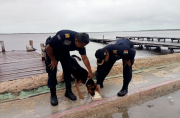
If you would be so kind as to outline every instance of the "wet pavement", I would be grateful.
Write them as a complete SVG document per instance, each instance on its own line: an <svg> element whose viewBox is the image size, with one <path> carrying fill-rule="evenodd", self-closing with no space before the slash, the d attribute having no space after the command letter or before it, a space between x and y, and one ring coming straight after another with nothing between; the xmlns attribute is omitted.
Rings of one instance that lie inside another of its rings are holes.
<svg viewBox="0 0 180 118"><path fill-rule="evenodd" d="M179 118L180 116L180 104L179 100L180 96L180 90L158 98L144 103L130 108L122 108L117 110L120 112L114 113L108 114L110 115L105 117L108 118Z"/></svg>
<svg viewBox="0 0 180 118"><path fill-rule="evenodd" d="M54 107L50 105L50 95L49 93L40 95L25 99L20 100L8 101L9 100L4 101L0 101L0 118L36 118L47 117L53 114L60 113L64 111L84 105L87 105L94 102L89 94L87 94L87 90L83 84L80 88L80 89L84 96L84 99L79 99L75 87L73 87L73 91L74 92L78 99L76 101L72 101L64 97L64 90L58 90L57 93L59 104L59 105ZM153 68L144 70L141 72L134 74L131 82L129 88L129 92L141 88L160 83L170 80L174 80L178 78L180 78L179 71L180 73L180 64L178 63L166 66L165 66L158 68ZM124 111L122 112L117 112L118 108L114 108L114 110L116 114L107 114L110 116L105 116L105 118L108 117L116 118L118 115L118 118L131 118L133 115L133 118L143 118L147 117L148 118L152 117L159 118L159 116L156 117L151 115L150 113L153 113L154 116L158 110L164 117L162 108L167 108L163 105L170 103L168 102L163 102L162 105L159 102L155 100L156 101L152 101L153 107L149 107L147 106L148 102L141 105L142 106L137 106L127 109L129 108L122 108L120 109ZM101 94L102 98L108 98L114 96L116 96L117 92L121 89L123 80L122 77L116 77L118 78L113 78L105 80L104 86L105 87L101 89ZM180 104L173 102L178 105L174 107L171 106L172 110L171 114L173 115L173 111L174 112L180 109L177 106ZM156 107L157 103L158 104L164 107ZM177 102L176 97L172 96L175 102L176 100ZM151 110L149 109L153 108L149 113L148 109ZM162 98L167 100L167 97L163 98L162 96ZM143 109L143 105L147 108L145 109L144 107ZM147 110L148 111L144 111L142 110ZM180 112L176 113L178 115L179 113Z"/></svg>

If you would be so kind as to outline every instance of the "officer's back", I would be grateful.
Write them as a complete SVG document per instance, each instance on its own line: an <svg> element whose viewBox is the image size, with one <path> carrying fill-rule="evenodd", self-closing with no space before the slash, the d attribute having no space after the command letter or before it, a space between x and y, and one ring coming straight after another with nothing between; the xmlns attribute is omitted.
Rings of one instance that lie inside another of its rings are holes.
<svg viewBox="0 0 180 118"><path fill-rule="evenodd" d="M123 38L121 39L117 39L117 43L116 41L115 45L122 45L122 44L128 47L133 48L133 44L130 40L129 42L129 39Z"/></svg>

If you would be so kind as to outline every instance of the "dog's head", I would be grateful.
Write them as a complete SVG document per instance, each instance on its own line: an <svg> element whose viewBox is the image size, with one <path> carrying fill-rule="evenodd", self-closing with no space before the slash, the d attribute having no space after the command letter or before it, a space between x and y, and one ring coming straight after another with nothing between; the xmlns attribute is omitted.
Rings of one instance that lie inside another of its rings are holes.
<svg viewBox="0 0 180 118"><path fill-rule="evenodd" d="M90 95L93 96L95 95L96 86L96 83L94 82L92 78L90 79L86 82L86 85L88 93L92 94Z"/></svg>

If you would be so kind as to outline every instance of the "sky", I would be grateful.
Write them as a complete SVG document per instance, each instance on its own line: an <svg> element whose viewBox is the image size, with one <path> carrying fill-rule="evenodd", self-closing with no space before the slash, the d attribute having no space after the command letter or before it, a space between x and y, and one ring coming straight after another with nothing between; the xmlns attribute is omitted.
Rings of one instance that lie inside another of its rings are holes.
<svg viewBox="0 0 180 118"><path fill-rule="evenodd" d="M93 32L116 31L135 31L140 30L163 29L180 29L180 0L0 0L0 33L49 33L56 32L63 29L68 29L80 32Z"/></svg>

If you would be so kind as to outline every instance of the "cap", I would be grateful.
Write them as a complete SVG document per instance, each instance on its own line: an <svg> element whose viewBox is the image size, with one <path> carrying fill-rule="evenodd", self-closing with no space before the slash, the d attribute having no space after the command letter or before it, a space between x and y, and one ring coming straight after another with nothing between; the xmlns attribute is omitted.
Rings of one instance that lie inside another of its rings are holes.
<svg viewBox="0 0 180 118"><path fill-rule="evenodd" d="M95 54L95 56L97 59L97 65L102 65L104 62L104 60L107 54L107 50L103 49L98 49Z"/></svg>

